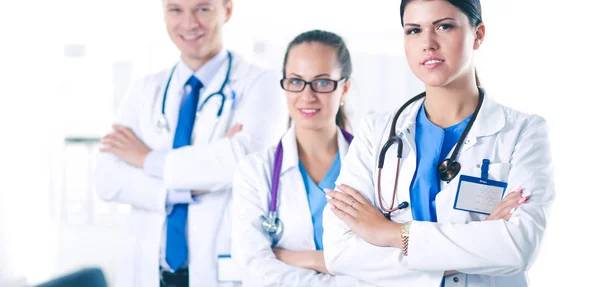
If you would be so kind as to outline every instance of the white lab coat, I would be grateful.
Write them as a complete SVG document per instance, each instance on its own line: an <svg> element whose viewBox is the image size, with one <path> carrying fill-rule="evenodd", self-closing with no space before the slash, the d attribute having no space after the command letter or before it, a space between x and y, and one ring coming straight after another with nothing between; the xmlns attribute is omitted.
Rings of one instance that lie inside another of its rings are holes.
<svg viewBox="0 0 600 287"><path fill-rule="evenodd" d="M232 209L233 223L232 256L243 273L244 286L355 286L354 279L344 276L334 276L318 273L312 270L293 267L277 259L272 251L271 238L262 231L260 217L268 214L271 197L271 183L274 165L274 157L276 145L268 150L250 155L240 163L234 177ZM282 140L282 144L284 152L281 170L277 206L278 215L283 224L283 235L275 247L293 251L311 251L316 250L312 220L305 186L298 165L299 160L295 132L293 126L285 135ZM337 138L340 156L342 161L348 149L348 144L338 128Z"/></svg>
<svg viewBox="0 0 600 287"><path fill-rule="evenodd" d="M490 159L489 173L490 179L508 182L506 194L520 187L524 187L524 193L532 195L531 199L517 210L509 221L499 220L483 222L485 215L453 209L460 175L449 183L441 182L441 190L435 199L438 223L413 221L410 232L408 257L402 256L400 249L377 247L366 242L355 234L326 207L324 217L324 244L326 267L335 274L347 274L377 286L406 286L439 287L445 270L459 270L459 274L445 278L446 286L527 286L527 271L537 256L544 233L548 213L555 196L552 162L549 149L547 124L542 117L522 113L498 104L491 97L486 96L479 114L458 156L462 168L460 173L480 177L481 173L479 166L483 159ZM352 144L336 183L348 185L358 190L372 203L379 208L376 185L378 156L383 144L387 141L394 113L369 116L365 119ZM410 200L409 190L416 166L414 131L416 116L423 99L407 108L398 120L396 134L402 134L404 146L396 203ZM384 204L391 203L396 165L396 145L387 152L381 181ZM411 207L392 213L392 221L403 223L413 220Z"/></svg>
<svg viewBox="0 0 600 287"><path fill-rule="evenodd" d="M188 231L190 286L232 286L237 285L232 283L219 284L217 277L217 256L230 254L230 193L234 170L239 160L249 153L265 149L286 131L287 110L284 97L278 85L278 76L274 73L264 71L246 62L234 53L229 85L236 93L235 107L232 115L230 92L226 91L227 99L221 119L215 129L215 137L210 139L220 101L211 101L204 107L196 120L193 135L193 145L171 150L179 111L181 88L170 87L166 105L166 115L171 126L168 134L159 134L156 129L156 123L160 116L163 95L170 69L145 78L134 86L121 105L115 122L131 128L152 150L168 151L162 179L148 176L143 170L132 167L109 153L99 153L97 169L97 192L102 199L132 205L127 242L121 252L122 260L118 270L116 286L159 286L159 252L166 216L165 202L168 189L187 189L211 191L200 196L197 201L189 206L187 223ZM224 64L199 98L218 91L224 79L228 67ZM230 139L222 137L235 123L243 123L243 130Z"/></svg>

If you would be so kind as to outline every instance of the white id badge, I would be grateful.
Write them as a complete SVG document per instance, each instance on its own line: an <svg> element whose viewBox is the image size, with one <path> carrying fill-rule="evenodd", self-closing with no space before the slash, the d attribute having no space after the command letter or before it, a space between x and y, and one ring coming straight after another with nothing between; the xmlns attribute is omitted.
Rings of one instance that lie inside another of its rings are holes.
<svg viewBox="0 0 600 287"><path fill-rule="evenodd" d="M218 255L218 282L241 282L242 280L241 273L238 269L236 264L229 254L224 255Z"/></svg>
<svg viewBox="0 0 600 287"><path fill-rule="evenodd" d="M501 201L507 187L507 183L481 178L474 177L465 175L461 175L454 205L454 209L477 213L489 215Z"/></svg>

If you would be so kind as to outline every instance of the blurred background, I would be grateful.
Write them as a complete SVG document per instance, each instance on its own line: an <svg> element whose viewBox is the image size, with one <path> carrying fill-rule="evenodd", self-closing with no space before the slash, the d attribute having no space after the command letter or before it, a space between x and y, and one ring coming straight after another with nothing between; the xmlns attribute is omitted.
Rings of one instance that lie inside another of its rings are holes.
<svg viewBox="0 0 600 287"><path fill-rule="evenodd" d="M101 267L110 284L113 280L128 206L102 202L96 195L92 178L97 141L109 128L116 108L133 80L173 65L179 58L165 31L160 1L136 0L65 0L51 1L31 0L27 1L2 1L0 5L0 85L1 89L0 138L0 286L19 286L39 283L84 267ZM532 286L562 285L589 286L597 284L595 260L600 254L595 232L600 189L594 181L599 155L593 150L598 121L599 33L596 21L597 1L482 0L484 22L487 26L487 35L481 50L477 52L477 69L484 87L498 102L523 111L542 115L550 123L556 176L557 196L539 258L529 273ZM280 71L286 46L297 34L310 29L323 29L338 33L347 41L354 65L353 89L347 103L351 124L356 127L360 118L369 112L396 109L408 98L423 90L422 84L412 76L404 57L398 0L357 1L352 0L234 0L234 13L225 30L226 47L239 53L248 60L263 67Z"/></svg>

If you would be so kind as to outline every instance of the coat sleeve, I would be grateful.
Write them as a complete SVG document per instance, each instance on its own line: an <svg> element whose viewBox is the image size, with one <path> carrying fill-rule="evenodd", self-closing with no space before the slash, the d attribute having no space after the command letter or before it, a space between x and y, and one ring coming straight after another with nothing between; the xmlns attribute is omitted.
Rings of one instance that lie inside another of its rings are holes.
<svg viewBox="0 0 600 287"><path fill-rule="evenodd" d="M193 145L169 151L165 159L164 178L165 184L168 188L179 189L189 189L211 191L221 190L230 187L235 169L241 158L250 153L265 149L283 135L287 127L287 109L285 103L285 98L281 93L275 73L262 72L239 97L232 124L239 123L243 125L242 131L230 138L222 138L205 145ZM188 172L192 169L196 172Z"/></svg>
<svg viewBox="0 0 600 287"><path fill-rule="evenodd" d="M403 257L400 249L388 247L378 247L367 242L354 233L346 224L332 213L329 204L324 209L323 219L324 233L323 237L325 256L325 262L329 271L336 275L348 275L370 284L381 286L412 286L416 282L430 282L429 286L439 286L443 275L443 271L420 272L409 270ZM357 190L374 205L375 193L372 168L377 156L377 148L374 140L378 133L373 131L376 118L368 117L362 124L352 143L343 163L342 169L337 181L337 185L344 184Z"/></svg>
<svg viewBox="0 0 600 287"><path fill-rule="evenodd" d="M261 201L260 193L269 193L267 181L271 177L263 173L264 164L252 155L250 160L245 160L241 162L235 174L233 188L232 210L233 214L232 225L232 234L238 234L232 238L232 257L242 271L244 286L338 286L338 278L334 276L318 273L312 270L294 267L286 264L276 258L272 250L270 238L262 231L260 217L267 213L267 203ZM350 286L344 284L339 286Z"/></svg>
<svg viewBox="0 0 600 287"><path fill-rule="evenodd" d="M96 189L98 196L104 200L127 204L131 205L135 208L161 213L165 213L165 200L167 191L162 180L146 175L143 170L133 167L120 159L111 153L107 153L99 152L97 159L97 164L95 172ZM142 96L149 92L150 88L148 84L151 80L147 78L138 82L134 83L120 105L116 116L115 123L128 127L139 137L140 133L139 120L139 112L138 107L142 101Z"/></svg>
<svg viewBox="0 0 600 287"><path fill-rule="evenodd" d="M520 133L511 156L511 167L508 177L508 191L523 187L525 193L531 193L531 199L525 204L519 207L508 222L503 220L476 222L465 224L444 224L425 222L414 222L411 227L408 254L408 265L411 269L423 271L446 270L457 270L464 273L500 276L526 271L532 264L537 256L545 230L548 213L555 196L552 162L548 138L548 128L546 123L540 116L531 116L526 121Z"/></svg>

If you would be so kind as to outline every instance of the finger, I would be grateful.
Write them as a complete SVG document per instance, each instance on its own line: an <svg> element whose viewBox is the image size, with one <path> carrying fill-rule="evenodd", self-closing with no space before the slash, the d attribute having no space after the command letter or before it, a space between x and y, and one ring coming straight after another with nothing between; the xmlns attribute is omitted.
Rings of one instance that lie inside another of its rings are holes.
<svg viewBox="0 0 600 287"><path fill-rule="evenodd" d="M236 124L232 127L231 131L236 132L237 132L241 131L243 126L241 125L243 124L238 124L240 123Z"/></svg>
<svg viewBox="0 0 600 287"><path fill-rule="evenodd" d="M527 202L531 197L531 195L527 196L523 196L517 203L517 205L521 205Z"/></svg>
<svg viewBox="0 0 600 287"><path fill-rule="evenodd" d="M240 124L236 124L226 133L225 137L231 137L233 136L242 130L242 125Z"/></svg>
<svg viewBox="0 0 600 287"><path fill-rule="evenodd" d="M496 207L495 209L502 209L507 207L511 207L522 198L522 194L520 189L518 189L506 195Z"/></svg>
<svg viewBox="0 0 600 287"><path fill-rule="evenodd" d="M135 141L139 141L139 140L135 134L128 128L123 128L117 132L124 137L127 140L131 142Z"/></svg>
<svg viewBox="0 0 600 287"><path fill-rule="evenodd" d="M116 153L116 149L113 147L109 145L105 145L105 146L99 148L99 150L100 152L111 153L115 154Z"/></svg>
<svg viewBox="0 0 600 287"><path fill-rule="evenodd" d="M336 199L345 203L349 205L353 205L353 207L357 209L360 207L361 203L349 194L333 190L327 189L325 189L326 195L326 197L329 196L332 198Z"/></svg>
<svg viewBox="0 0 600 287"><path fill-rule="evenodd" d="M365 204L369 203L365 197L359 192L353 188L347 185L344 184L336 186L339 188L339 189L350 195L356 200L360 202L361 204Z"/></svg>
<svg viewBox="0 0 600 287"><path fill-rule="evenodd" d="M337 208L333 205L331 205L331 209L334 215L344 222L348 225L354 224L355 220L354 218L343 211Z"/></svg>
<svg viewBox="0 0 600 287"><path fill-rule="evenodd" d="M342 201L341 201L334 198L327 200L330 204L341 210L351 216L355 218L358 216L358 212L352 205L352 203L348 204ZM357 202L353 202L354 205L358 204Z"/></svg>
<svg viewBox="0 0 600 287"><path fill-rule="evenodd" d="M132 140L137 139L137 137L129 128L119 125L114 124L113 127L117 133L121 134L122 135L127 139Z"/></svg>
<svg viewBox="0 0 600 287"><path fill-rule="evenodd" d="M118 139L119 138L106 136L106 137L102 139L100 143L104 145L110 146L114 148L118 148L119 149L123 147L125 145Z"/></svg>
<svg viewBox="0 0 600 287"><path fill-rule="evenodd" d="M516 198L518 198L522 197L522 189L518 189L511 192L502 199L504 200L508 200Z"/></svg>

